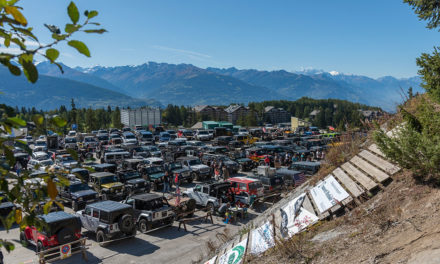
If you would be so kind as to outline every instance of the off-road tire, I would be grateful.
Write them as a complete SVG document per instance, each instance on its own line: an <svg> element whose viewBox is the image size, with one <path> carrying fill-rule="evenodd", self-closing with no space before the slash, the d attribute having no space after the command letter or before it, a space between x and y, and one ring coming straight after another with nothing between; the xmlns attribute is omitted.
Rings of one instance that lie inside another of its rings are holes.
<svg viewBox="0 0 440 264"><path fill-rule="evenodd" d="M41 252L45 250L45 248L40 240L39 242L38 240L36 248L37 253Z"/></svg>
<svg viewBox="0 0 440 264"><path fill-rule="evenodd" d="M27 247L29 244L28 240L27 239L24 231L21 231L20 234L20 243L21 243L23 247Z"/></svg>
<svg viewBox="0 0 440 264"><path fill-rule="evenodd" d="M191 172L191 175L192 179L199 181L200 179L199 180L199 175L195 172Z"/></svg>
<svg viewBox="0 0 440 264"><path fill-rule="evenodd" d="M78 203L76 201L72 201L72 207L73 211L76 211L74 212L78 211L79 207L78 208Z"/></svg>
<svg viewBox="0 0 440 264"><path fill-rule="evenodd" d="M67 227L64 227L56 233L56 236L58 241L61 245L69 243L75 240L76 237L75 236L74 232L71 228ZM64 238L68 235L70 235L71 236L67 239Z"/></svg>
<svg viewBox="0 0 440 264"><path fill-rule="evenodd" d="M157 191L158 189L158 184L154 183L152 183L152 187L153 191Z"/></svg>
<svg viewBox="0 0 440 264"><path fill-rule="evenodd" d="M191 184L193 182L193 178L191 176L189 179L188 177L187 183Z"/></svg>
<svg viewBox="0 0 440 264"><path fill-rule="evenodd" d="M96 233L96 241L99 243L105 243L107 241L107 237L104 232L105 231L99 230Z"/></svg>
<svg viewBox="0 0 440 264"><path fill-rule="evenodd" d="M118 222L119 226L119 229L124 233L128 235L131 235L134 225L134 223L132 215L128 214L125 214L120 218Z"/></svg>
<svg viewBox="0 0 440 264"><path fill-rule="evenodd" d="M147 220L145 219L141 219L138 224L139 231L143 233L148 232L146 231L150 230L150 227Z"/></svg>

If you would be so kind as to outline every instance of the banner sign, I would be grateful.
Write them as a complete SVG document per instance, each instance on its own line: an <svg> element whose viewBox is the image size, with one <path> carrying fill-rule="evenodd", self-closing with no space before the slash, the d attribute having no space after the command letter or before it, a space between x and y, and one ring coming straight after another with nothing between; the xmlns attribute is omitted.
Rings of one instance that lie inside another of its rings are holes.
<svg viewBox="0 0 440 264"><path fill-rule="evenodd" d="M214 257L204 263L205 264L215 264L217 257L218 256L214 256Z"/></svg>
<svg viewBox="0 0 440 264"><path fill-rule="evenodd" d="M220 257L219 260L218 264L240 264L243 260L246 249L247 243L247 238L246 238Z"/></svg>
<svg viewBox="0 0 440 264"><path fill-rule="evenodd" d="M326 211L338 203L349 197L349 195L339 183L335 179L333 176L331 176L317 184L315 187L310 190L311 195L317 206L321 214Z"/></svg>
<svg viewBox="0 0 440 264"><path fill-rule="evenodd" d="M250 250L251 254L259 254L264 252L275 245L273 230L273 225L268 221L260 227L256 229L253 230L251 234L251 248Z"/></svg>
<svg viewBox="0 0 440 264"><path fill-rule="evenodd" d="M305 198L305 193L302 194L286 204L284 207L280 208L281 218L280 231L281 235L285 238L289 238L303 229L312 224L318 221L318 217L314 214L306 210L301 206Z"/></svg>

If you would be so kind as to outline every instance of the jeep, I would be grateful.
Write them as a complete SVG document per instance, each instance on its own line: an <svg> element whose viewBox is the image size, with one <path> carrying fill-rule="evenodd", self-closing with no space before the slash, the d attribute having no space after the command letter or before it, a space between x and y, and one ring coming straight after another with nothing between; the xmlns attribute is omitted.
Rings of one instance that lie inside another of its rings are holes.
<svg viewBox="0 0 440 264"><path fill-rule="evenodd" d="M77 181L70 181L70 184L67 186L57 186L58 190L58 195L60 199L69 204L71 204L72 210L77 211L82 208L88 203L96 202L99 198L99 194L95 191L91 189L88 185L80 181L76 180Z"/></svg>
<svg viewBox="0 0 440 264"><path fill-rule="evenodd" d="M149 182L151 187L153 191L157 191L163 183L163 181L165 174L164 169L160 166L146 166L141 169L141 172L144 178Z"/></svg>
<svg viewBox="0 0 440 264"><path fill-rule="evenodd" d="M4 218L5 220L9 213L16 210L16 205L11 202L9 202L7 198L4 193L5 192L0 192L0 217Z"/></svg>
<svg viewBox="0 0 440 264"><path fill-rule="evenodd" d="M223 203L231 202L231 204L235 203L235 196L231 190L231 184L228 182L218 182L220 183L202 184L198 184L193 188L189 188L183 192L183 196L188 197L194 199L197 205L205 207L212 213L215 213L221 205Z"/></svg>
<svg viewBox="0 0 440 264"><path fill-rule="evenodd" d="M93 188L98 193L102 200L120 200L124 199L125 195L125 190L124 185L120 182L115 174L107 172L99 172L90 174L89 179L89 186Z"/></svg>
<svg viewBox="0 0 440 264"><path fill-rule="evenodd" d="M129 205L113 201L103 201L87 205L84 210L79 211L76 213L80 218L82 227L89 231L94 232L96 236L96 241L102 245L104 243L112 239L127 237L131 237L136 235L136 228L133 208Z"/></svg>
<svg viewBox="0 0 440 264"><path fill-rule="evenodd" d="M187 168L183 167L181 163L177 162L172 162L167 164L168 168L172 173L172 175L173 179L175 178L176 174L180 175L178 176L179 182L186 181L189 183L191 183L193 182L193 178L191 174L191 171ZM171 181L175 184L174 180Z"/></svg>
<svg viewBox="0 0 440 264"><path fill-rule="evenodd" d="M150 183L143 179L141 174L138 171L134 170L126 170L124 171L118 171L117 174L119 178L120 182L124 183L125 187L127 193L141 193L150 192Z"/></svg>
<svg viewBox="0 0 440 264"><path fill-rule="evenodd" d="M191 173L192 178L199 181L204 179L208 179L211 177L210 172L211 172L211 168L203 164L202 163L199 158L195 157L180 157L176 160L182 163L183 167L188 169L192 172Z"/></svg>
<svg viewBox="0 0 440 264"><path fill-rule="evenodd" d="M36 220L41 223L41 229L34 226L26 226L24 230L20 232L20 241L25 247L31 244L35 246L37 252L45 251L47 249L73 242L81 238L81 222L79 217L67 213L63 211L57 211L59 212L54 212L44 215L38 215Z"/></svg>
<svg viewBox="0 0 440 264"><path fill-rule="evenodd" d="M172 208L164 197L160 196L156 194L140 194L128 198L123 202L133 207L138 230L143 233L158 228L172 225L175 219L175 214Z"/></svg>

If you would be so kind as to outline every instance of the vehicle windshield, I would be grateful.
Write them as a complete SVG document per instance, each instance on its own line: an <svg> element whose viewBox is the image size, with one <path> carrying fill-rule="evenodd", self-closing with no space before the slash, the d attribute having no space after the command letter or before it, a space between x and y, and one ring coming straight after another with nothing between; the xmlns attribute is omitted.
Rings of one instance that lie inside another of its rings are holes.
<svg viewBox="0 0 440 264"><path fill-rule="evenodd" d="M172 170L177 169L181 169L182 167L183 166L179 163L172 163L170 164L169 165L170 169Z"/></svg>
<svg viewBox="0 0 440 264"><path fill-rule="evenodd" d="M131 134L126 134L125 137L127 139L135 139L135 136Z"/></svg>
<svg viewBox="0 0 440 264"><path fill-rule="evenodd" d="M70 156L66 156L61 158L62 162L71 162L76 161Z"/></svg>
<svg viewBox="0 0 440 264"><path fill-rule="evenodd" d="M125 172L121 174L122 177L127 180L132 179L139 178L141 177L139 173L136 171L128 171L130 172Z"/></svg>
<svg viewBox="0 0 440 264"><path fill-rule="evenodd" d="M253 183L249 183L249 189L252 190L256 190L262 187L263 187L261 182L251 182Z"/></svg>
<svg viewBox="0 0 440 264"><path fill-rule="evenodd" d="M147 148L149 151L160 151L158 147L154 146L151 146Z"/></svg>
<svg viewBox="0 0 440 264"><path fill-rule="evenodd" d="M189 160L188 162L190 166L199 165L201 164L201 161L199 159L195 159L193 160Z"/></svg>
<svg viewBox="0 0 440 264"><path fill-rule="evenodd" d="M163 169L162 168L158 166L153 166L155 167L149 167L146 169L148 174L151 174L163 172Z"/></svg>
<svg viewBox="0 0 440 264"><path fill-rule="evenodd" d="M209 135L208 131L199 131L198 134L201 135Z"/></svg>
<svg viewBox="0 0 440 264"><path fill-rule="evenodd" d="M111 183L116 182L118 181L115 175L111 175L109 176L108 176L100 178L100 183L103 184Z"/></svg>
<svg viewBox="0 0 440 264"><path fill-rule="evenodd" d="M70 192L76 192L85 190L89 190L90 188L87 184L83 183L80 183L76 184L70 184L69 187Z"/></svg>
<svg viewBox="0 0 440 264"><path fill-rule="evenodd" d="M138 153L146 151L145 150L145 149L141 147L137 147L132 149L137 152L138 152Z"/></svg>
<svg viewBox="0 0 440 264"><path fill-rule="evenodd" d="M100 140L107 140L110 138L106 135L101 135L97 137L99 141Z"/></svg>
<svg viewBox="0 0 440 264"><path fill-rule="evenodd" d="M44 160L40 162L40 166L50 166L54 164L52 160L48 159L50 160Z"/></svg>
<svg viewBox="0 0 440 264"><path fill-rule="evenodd" d="M44 141L38 141L34 144L37 146L46 146L46 142Z"/></svg>
<svg viewBox="0 0 440 264"><path fill-rule="evenodd" d="M47 154L43 154L36 156L35 159L39 160L42 161L40 160L45 160L49 159L49 155Z"/></svg>
<svg viewBox="0 0 440 264"><path fill-rule="evenodd" d="M110 137L110 138L114 139L112 138L120 138L120 135L116 134L111 134ZM98 138L99 139L101 140L99 135ZM103 135L102 137L104 137Z"/></svg>
<svg viewBox="0 0 440 264"><path fill-rule="evenodd" d="M142 134L142 138L147 139L151 139L153 137L152 134Z"/></svg>
<svg viewBox="0 0 440 264"><path fill-rule="evenodd" d="M95 138L91 137L86 137L85 140L85 142L95 142L96 141Z"/></svg>
<svg viewBox="0 0 440 264"><path fill-rule="evenodd" d="M77 143L76 138L66 138L65 141L67 143L76 143L76 141Z"/></svg>
<svg viewBox="0 0 440 264"><path fill-rule="evenodd" d="M161 137L165 138L169 138L170 136L171 135L167 133L163 133L162 135L161 133Z"/></svg>

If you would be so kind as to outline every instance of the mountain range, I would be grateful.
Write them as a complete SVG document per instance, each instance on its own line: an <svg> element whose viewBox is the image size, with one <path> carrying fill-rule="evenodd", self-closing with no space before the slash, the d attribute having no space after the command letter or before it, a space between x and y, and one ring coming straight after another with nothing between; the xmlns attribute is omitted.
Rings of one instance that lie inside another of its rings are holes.
<svg viewBox="0 0 440 264"><path fill-rule="evenodd" d="M149 62L138 66L93 67L89 68L73 68L63 65L64 75L59 71L58 67L47 62L37 64L40 77L36 84L29 84L23 76L19 77L12 76L5 68L0 68L0 89L3 93L0 102L15 106L35 107L39 109L52 109L63 104L69 106L71 98L74 98L77 105L83 107L129 106L134 107L145 105L162 106L167 104L190 105L208 104L225 105L232 103L246 103L254 101L275 100L295 100L305 96L317 99L336 98L382 107L383 109L393 111L396 105L402 101L402 91L406 91L411 86L415 92L422 92L419 77L400 79L389 76L375 79L364 76L343 74L316 70L309 70L301 72L275 71L264 71L249 69L240 70L235 68L222 69L216 68L203 69L189 64L173 64Z"/></svg>

